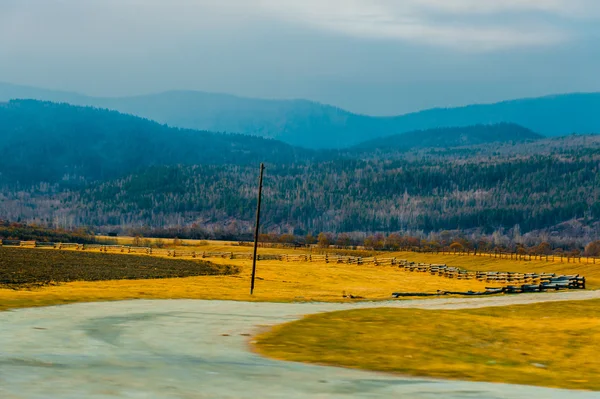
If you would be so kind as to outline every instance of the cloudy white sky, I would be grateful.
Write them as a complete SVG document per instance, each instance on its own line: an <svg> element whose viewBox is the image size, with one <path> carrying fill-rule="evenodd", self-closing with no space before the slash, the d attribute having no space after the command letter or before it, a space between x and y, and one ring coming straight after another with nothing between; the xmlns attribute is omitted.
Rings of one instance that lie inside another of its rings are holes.
<svg viewBox="0 0 600 399"><path fill-rule="evenodd" d="M600 1L596 0L0 0L0 81L107 96L131 95L174 89L200 90L270 98L305 98L337 105L358 112L374 114L397 114L435 106L448 106L575 91L600 91Z"/></svg>

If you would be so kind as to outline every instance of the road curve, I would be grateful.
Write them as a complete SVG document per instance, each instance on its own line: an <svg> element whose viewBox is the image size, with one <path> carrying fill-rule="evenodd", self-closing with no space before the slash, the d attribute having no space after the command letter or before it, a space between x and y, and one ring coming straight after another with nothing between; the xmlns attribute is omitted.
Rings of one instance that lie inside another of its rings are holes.
<svg viewBox="0 0 600 399"><path fill-rule="evenodd" d="M406 378L376 373L275 361L257 356L247 350L248 335L256 332L259 327L295 320L305 314L346 309L373 307L391 307L437 309L456 309L551 301L580 300L600 298L600 292L585 292L465 299L442 299L352 304L325 304L321 303L289 304L181 300L165 301L136 301L83 304L0 312L0 399L24 399L195 398L312 398L327 399L331 398L492 399L542 398L547 399L583 399L600 398L600 393L559 390L512 385Z"/></svg>

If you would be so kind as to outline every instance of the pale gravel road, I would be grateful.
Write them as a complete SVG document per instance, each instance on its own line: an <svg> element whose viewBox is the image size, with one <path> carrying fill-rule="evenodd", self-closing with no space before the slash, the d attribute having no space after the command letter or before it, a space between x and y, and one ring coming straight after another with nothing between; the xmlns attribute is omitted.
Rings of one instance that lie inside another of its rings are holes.
<svg viewBox="0 0 600 399"><path fill-rule="evenodd" d="M391 307L437 309L469 308L552 301L577 300L600 298L600 292L578 292L467 299L440 299L358 304L287 304L181 300L165 301L138 301L86 304L0 312L0 399L24 399L195 398L306 398L327 399L331 398L482 399L547 399L600 399L600 393L558 390L500 384L441 381L418 378L407 378L375 373L274 361L249 353L246 334L254 334L259 326L271 325L298 319L301 315L336 310L372 307Z"/></svg>

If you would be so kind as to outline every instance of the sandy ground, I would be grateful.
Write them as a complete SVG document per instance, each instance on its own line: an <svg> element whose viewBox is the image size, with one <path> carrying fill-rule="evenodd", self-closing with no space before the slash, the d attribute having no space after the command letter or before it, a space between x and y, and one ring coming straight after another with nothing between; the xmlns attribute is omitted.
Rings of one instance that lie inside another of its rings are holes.
<svg viewBox="0 0 600 399"><path fill-rule="evenodd" d="M338 304L288 304L182 300L162 301L136 301L84 304L21 310L0 313L0 399L101 398L324 398L496 399L500 398L513 399L520 398L569 399L600 398L600 393L558 390L521 386L408 378L375 373L274 361L257 356L248 350L248 341L260 328L297 319L305 314L347 309L384 306L431 309L457 309L552 301L579 300L600 298L600 292L588 291L506 297L404 301L384 303Z"/></svg>

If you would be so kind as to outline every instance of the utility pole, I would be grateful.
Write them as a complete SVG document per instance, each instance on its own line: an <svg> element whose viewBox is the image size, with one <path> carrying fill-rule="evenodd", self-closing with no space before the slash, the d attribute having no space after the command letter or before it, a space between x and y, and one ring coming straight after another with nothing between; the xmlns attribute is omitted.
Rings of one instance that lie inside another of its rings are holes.
<svg viewBox="0 0 600 399"><path fill-rule="evenodd" d="M260 219L261 208L262 196L263 176L265 167L263 163L261 163L260 166L259 189L258 192L258 199L256 215L255 233L254 238L253 266L252 270L251 287L250 294L253 295L255 284L256 270L257 252L259 235Z"/></svg>

